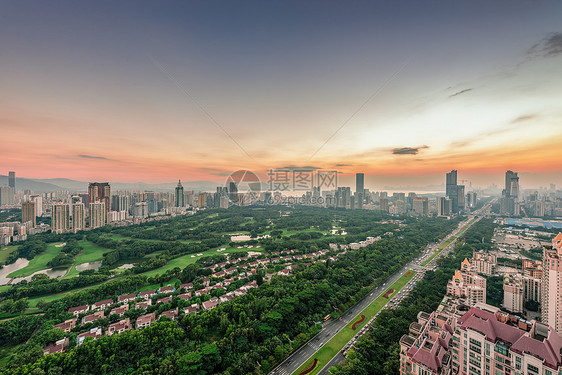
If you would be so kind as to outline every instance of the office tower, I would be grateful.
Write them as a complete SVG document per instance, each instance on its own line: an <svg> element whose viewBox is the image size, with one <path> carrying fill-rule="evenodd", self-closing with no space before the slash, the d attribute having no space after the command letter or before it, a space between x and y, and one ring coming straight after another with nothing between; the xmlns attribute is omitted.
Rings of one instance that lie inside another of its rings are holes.
<svg viewBox="0 0 562 375"><path fill-rule="evenodd" d="M542 321L547 324L553 327L558 333L562 335L562 233L559 233L552 241L552 246L543 246L542 295Z"/></svg>
<svg viewBox="0 0 562 375"><path fill-rule="evenodd" d="M110 207L110 203L111 196L110 187L109 183L105 182L106 183L99 183L95 182L89 184L88 193L88 202L89 204L93 203L102 202L104 203L105 211L109 213Z"/></svg>
<svg viewBox="0 0 562 375"><path fill-rule="evenodd" d="M453 170L446 174L446 197L450 199L451 203L451 214L458 214L458 197L457 174L457 170Z"/></svg>
<svg viewBox="0 0 562 375"><path fill-rule="evenodd" d="M508 170L505 175L505 186L502 192L502 197L500 203L500 212L504 214L515 215L519 214L519 178L517 173L512 171Z"/></svg>
<svg viewBox="0 0 562 375"><path fill-rule="evenodd" d="M178 184L175 189L175 207L185 207L184 194L184 190L180 180L179 179Z"/></svg>
<svg viewBox="0 0 562 375"><path fill-rule="evenodd" d="M22 219L22 224L24 223L31 222L33 227L37 226L36 225L36 211L35 202L33 201L22 202L22 209L21 213Z"/></svg>
<svg viewBox="0 0 562 375"><path fill-rule="evenodd" d="M70 229L70 215L69 208L68 204L62 203L56 203L52 205L51 214L51 232L58 234L68 232Z"/></svg>
<svg viewBox="0 0 562 375"><path fill-rule="evenodd" d="M238 188L235 182L231 181L228 187L229 197L232 203L238 203L239 198L238 195Z"/></svg>
<svg viewBox="0 0 562 375"><path fill-rule="evenodd" d="M81 202L77 202L72 205L72 227L74 232L78 232L77 231L86 229L86 214L85 205Z"/></svg>
<svg viewBox="0 0 562 375"><path fill-rule="evenodd" d="M463 185L457 185L457 203L458 211L464 211L466 207L465 192L465 186Z"/></svg>
<svg viewBox="0 0 562 375"><path fill-rule="evenodd" d="M349 209L351 208L351 188L349 187L338 187L338 188L335 195L337 207Z"/></svg>
<svg viewBox="0 0 562 375"><path fill-rule="evenodd" d="M429 209L428 198L424 197L411 197L412 203L412 208L413 212L421 216L427 216L429 212Z"/></svg>
<svg viewBox="0 0 562 375"><path fill-rule="evenodd" d="M466 204L468 208L472 209L476 208L477 204L477 193L473 192L468 192L466 196Z"/></svg>
<svg viewBox="0 0 562 375"><path fill-rule="evenodd" d="M15 192L13 187L7 186L0 186L0 205L11 205L15 204Z"/></svg>
<svg viewBox="0 0 562 375"><path fill-rule="evenodd" d="M15 171L9 171L8 184L8 186L14 189L14 193L16 190L16 182Z"/></svg>
<svg viewBox="0 0 562 375"><path fill-rule="evenodd" d="M225 209L229 207L229 200L227 196L221 196L220 198L219 207Z"/></svg>
<svg viewBox="0 0 562 375"><path fill-rule="evenodd" d="M104 202L89 203L89 227L92 229L98 228L104 226L106 222L107 213Z"/></svg>
<svg viewBox="0 0 562 375"><path fill-rule="evenodd" d="M357 209L361 209L363 205L364 197L364 173L356 173L356 181L355 202L355 208Z"/></svg>

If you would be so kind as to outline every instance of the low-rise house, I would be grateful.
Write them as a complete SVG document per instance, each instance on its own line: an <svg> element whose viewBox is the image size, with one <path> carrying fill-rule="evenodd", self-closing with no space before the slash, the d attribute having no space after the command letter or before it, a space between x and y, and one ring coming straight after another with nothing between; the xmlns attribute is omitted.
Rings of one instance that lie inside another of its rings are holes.
<svg viewBox="0 0 562 375"><path fill-rule="evenodd" d="M184 314L186 315L192 313L196 313L197 311L197 304L194 304L190 306L184 308Z"/></svg>
<svg viewBox="0 0 562 375"><path fill-rule="evenodd" d="M113 304L113 300L111 299L106 299L108 300L99 301L93 304L91 308L92 311L100 310L104 310Z"/></svg>
<svg viewBox="0 0 562 375"><path fill-rule="evenodd" d="M109 326L107 331L106 333L107 335L118 334L123 332L126 330L131 329L131 325L129 317L118 322L114 323Z"/></svg>
<svg viewBox="0 0 562 375"><path fill-rule="evenodd" d="M102 328L100 327L95 327L86 332L82 333L77 336L77 346L80 346L84 341L87 337L93 337L94 340L98 338L102 335Z"/></svg>
<svg viewBox="0 0 562 375"><path fill-rule="evenodd" d="M147 307L152 305L152 301L149 299L146 301L140 302L135 305L135 309L146 309Z"/></svg>
<svg viewBox="0 0 562 375"><path fill-rule="evenodd" d="M66 337L55 342L55 343L43 348L43 354L46 355L57 353L62 353L66 351L68 349L69 345L69 339L70 338Z"/></svg>
<svg viewBox="0 0 562 375"><path fill-rule="evenodd" d="M202 283L203 286L209 286L210 284L210 279L208 278L203 278L201 283Z"/></svg>
<svg viewBox="0 0 562 375"><path fill-rule="evenodd" d="M162 303L164 304L171 303L172 301L172 296L168 296L168 297L161 298L156 301L156 304Z"/></svg>
<svg viewBox="0 0 562 375"><path fill-rule="evenodd" d="M146 300L150 299L157 294L155 290L147 290L145 291L141 291L139 294L140 298L146 299Z"/></svg>
<svg viewBox="0 0 562 375"><path fill-rule="evenodd" d="M275 258L271 258L271 263L277 263L281 260L280 259L279 257L273 257Z"/></svg>
<svg viewBox="0 0 562 375"><path fill-rule="evenodd" d="M102 309L101 311L97 311L92 314L85 316L82 320L82 325L96 321L96 320L104 318L104 312Z"/></svg>
<svg viewBox="0 0 562 375"><path fill-rule="evenodd" d="M232 268L228 268L224 270L225 273L229 275L230 275L238 270L237 269L236 267L230 267Z"/></svg>
<svg viewBox="0 0 562 375"><path fill-rule="evenodd" d="M180 289L189 290L193 288L193 283L185 283L180 285Z"/></svg>
<svg viewBox="0 0 562 375"><path fill-rule="evenodd" d="M158 291L159 294L163 294L172 293L175 291L175 287L171 286L167 286L165 287L161 287Z"/></svg>
<svg viewBox="0 0 562 375"><path fill-rule="evenodd" d="M155 321L155 315L156 314L152 313L150 314L144 315L137 318L136 324L136 328L138 329L148 327Z"/></svg>
<svg viewBox="0 0 562 375"><path fill-rule="evenodd" d="M218 301L215 299L216 300L211 300L203 302L202 305L203 310L210 310L214 308L218 305Z"/></svg>
<svg viewBox="0 0 562 375"><path fill-rule="evenodd" d="M212 277L216 278L220 278L225 276L227 274L223 271L218 271L220 272L217 272L213 274L212 273Z"/></svg>
<svg viewBox="0 0 562 375"><path fill-rule="evenodd" d="M135 294L125 294L127 295L122 295L118 297L118 302L121 303L127 303L131 301L134 301L137 297L137 295Z"/></svg>
<svg viewBox="0 0 562 375"><path fill-rule="evenodd" d="M226 279L223 281L223 285L226 287L233 283L234 281L234 279L232 278L228 278L230 279Z"/></svg>
<svg viewBox="0 0 562 375"><path fill-rule="evenodd" d="M204 294L209 294L212 289L213 288L207 287L202 289L194 291L194 295L196 296L200 296Z"/></svg>
<svg viewBox="0 0 562 375"><path fill-rule="evenodd" d="M286 268L284 269L283 269L277 272L278 275L285 276L289 276L291 272L291 270L287 268Z"/></svg>
<svg viewBox="0 0 562 375"><path fill-rule="evenodd" d="M186 293L185 293L178 295L178 299L179 298L183 300L187 300L186 301L191 299L191 294L192 293L188 292Z"/></svg>
<svg viewBox="0 0 562 375"><path fill-rule="evenodd" d="M86 305L81 305L83 306L78 306L70 308L69 308L68 312L72 313L73 315L77 317L81 314L88 312L90 308L90 306Z"/></svg>
<svg viewBox="0 0 562 375"><path fill-rule="evenodd" d="M234 297L234 295L229 293L230 294L226 294L220 297L219 298L219 302L222 303L227 302L233 299Z"/></svg>
<svg viewBox="0 0 562 375"><path fill-rule="evenodd" d="M115 315L123 316L124 313L129 310L129 306L130 305L126 304L115 308L111 310L110 315L117 314Z"/></svg>
<svg viewBox="0 0 562 375"><path fill-rule="evenodd" d="M72 318L74 319L69 319L62 323L55 325L54 328L62 329L64 332L68 333L76 326L77 318Z"/></svg>
<svg viewBox="0 0 562 375"><path fill-rule="evenodd" d="M176 320L178 315L178 308L177 308L170 310L162 312L162 313L159 318L160 318L163 316L167 317L173 320Z"/></svg>
<svg viewBox="0 0 562 375"><path fill-rule="evenodd" d="M260 262L256 260L257 261L253 261L248 264L248 266L254 268L259 266L260 264Z"/></svg>

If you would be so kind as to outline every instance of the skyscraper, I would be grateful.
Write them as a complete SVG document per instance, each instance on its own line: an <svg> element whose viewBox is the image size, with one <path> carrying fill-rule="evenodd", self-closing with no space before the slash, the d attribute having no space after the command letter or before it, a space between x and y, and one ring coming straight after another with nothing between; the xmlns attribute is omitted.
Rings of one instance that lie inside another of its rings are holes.
<svg viewBox="0 0 562 375"><path fill-rule="evenodd" d="M78 203L74 203L72 207L72 227L74 232L76 232L80 230L84 230L86 227L86 223L85 206L83 203L79 202Z"/></svg>
<svg viewBox="0 0 562 375"><path fill-rule="evenodd" d="M89 184L88 193L88 198L89 203L103 202L105 205L105 211L109 212L111 206L110 197L111 197L110 186L108 182L102 183L94 182Z"/></svg>
<svg viewBox="0 0 562 375"><path fill-rule="evenodd" d="M517 173L510 170L508 170L505 175L505 187L502 192L502 196L500 204L500 209L502 214L517 215L519 212L518 202L519 190L519 178Z"/></svg>
<svg viewBox="0 0 562 375"><path fill-rule="evenodd" d="M13 187L9 186L0 186L0 205L11 205L15 203L15 197L14 193L15 191Z"/></svg>
<svg viewBox="0 0 562 375"><path fill-rule="evenodd" d="M356 182L355 203L355 208L360 209L362 208L364 199L364 173L356 173Z"/></svg>
<svg viewBox="0 0 562 375"><path fill-rule="evenodd" d="M51 216L51 232L56 234L68 232L70 229L70 221L69 208L68 204L62 203L56 203L52 205Z"/></svg>
<svg viewBox="0 0 562 375"><path fill-rule="evenodd" d="M446 197L450 199L451 203L451 214L455 214L458 213L458 197L457 174L457 170L453 170L446 174Z"/></svg>
<svg viewBox="0 0 562 375"><path fill-rule="evenodd" d="M541 310L542 310L542 321L551 326L560 334L562 334L562 233L559 233L552 241L552 246L545 246L543 249L543 261Z"/></svg>
<svg viewBox="0 0 562 375"><path fill-rule="evenodd" d="M35 214L37 217L41 217L43 213L43 205L42 196L40 195L34 195L29 198L35 202L35 208L36 212Z"/></svg>
<svg viewBox="0 0 562 375"><path fill-rule="evenodd" d="M16 182L15 171L9 171L8 184L8 186L12 187L14 190L15 192L16 188Z"/></svg>
<svg viewBox="0 0 562 375"><path fill-rule="evenodd" d="M229 184L228 189L230 201L235 204L238 203L239 198L238 193L238 188L235 182L231 181Z"/></svg>
<svg viewBox="0 0 562 375"><path fill-rule="evenodd" d="M180 180L179 179L177 187L175 189L175 206L178 207L185 207L184 194L184 190Z"/></svg>
<svg viewBox="0 0 562 375"><path fill-rule="evenodd" d="M33 227L37 226L36 225L36 203L33 201L22 202L22 213L21 211L22 218L21 222L24 223L28 222L32 222Z"/></svg>

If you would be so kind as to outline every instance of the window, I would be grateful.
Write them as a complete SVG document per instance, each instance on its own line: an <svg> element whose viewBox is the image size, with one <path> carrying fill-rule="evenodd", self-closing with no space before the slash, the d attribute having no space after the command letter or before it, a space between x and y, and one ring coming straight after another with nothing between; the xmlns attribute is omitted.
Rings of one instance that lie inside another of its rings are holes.
<svg viewBox="0 0 562 375"><path fill-rule="evenodd" d="M539 375L539 369L536 367L530 364L527 365L527 370L529 375Z"/></svg>

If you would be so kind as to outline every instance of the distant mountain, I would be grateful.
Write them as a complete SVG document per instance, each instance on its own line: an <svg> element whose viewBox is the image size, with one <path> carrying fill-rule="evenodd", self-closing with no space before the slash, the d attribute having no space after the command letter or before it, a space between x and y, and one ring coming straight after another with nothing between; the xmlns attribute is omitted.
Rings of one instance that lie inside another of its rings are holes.
<svg viewBox="0 0 562 375"><path fill-rule="evenodd" d="M16 190L31 190L34 192L38 193L53 192L59 190L66 190L55 184L32 179L22 178L18 178L16 175ZM8 176L0 175L0 185L8 185Z"/></svg>
<svg viewBox="0 0 562 375"><path fill-rule="evenodd" d="M16 186L17 190L31 190L36 193L41 193L65 190L72 192L87 192L89 182L80 181L64 178L42 179L35 179L21 178L16 176ZM113 182L109 181L112 191L125 190L154 191L162 192L173 191L177 185L177 182L162 183L152 184L140 182L132 183L127 183ZM211 181L182 181L184 190L207 191L215 191L219 184ZM8 185L8 176L0 175L0 185ZM98 182L106 182L101 180Z"/></svg>

